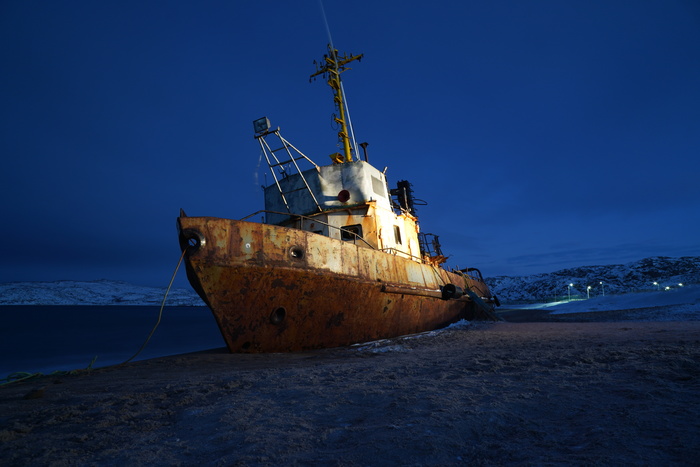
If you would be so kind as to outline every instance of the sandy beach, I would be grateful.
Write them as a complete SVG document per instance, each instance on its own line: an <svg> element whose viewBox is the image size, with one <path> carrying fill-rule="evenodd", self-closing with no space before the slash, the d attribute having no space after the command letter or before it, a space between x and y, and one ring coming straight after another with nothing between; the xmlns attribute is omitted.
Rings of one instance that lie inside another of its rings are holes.
<svg viewBox="0 0 700 467"><path fill-rule="evenodd" d="M436 332L344 348L291 354L232 355L221 349L144 361L65 376L48 376L0 387L0 457L2 465L327 465L350 466L379 465L696 465L700 456L700 322L632 322L628 321L560 322L516 322L474 323Z"/></svg>

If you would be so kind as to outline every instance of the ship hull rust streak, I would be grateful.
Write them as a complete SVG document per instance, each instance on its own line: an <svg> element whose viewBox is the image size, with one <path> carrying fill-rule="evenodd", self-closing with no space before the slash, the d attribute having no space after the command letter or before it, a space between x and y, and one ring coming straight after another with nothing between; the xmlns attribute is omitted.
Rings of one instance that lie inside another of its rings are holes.
<svg viewBox="0 0 700 467"><path fill-rule="evenodd" d="M213 312L230 352L285 352L341 346L437 329L463 319L472 319L477 311L475 304L465 297L444 300L441 290L445 284L452 284L490 298L487 286L480 280L377 250L305 231L273 225L208 217L182 217L178 218L181 247L187 248L186 267L191 284Z"/></svg>

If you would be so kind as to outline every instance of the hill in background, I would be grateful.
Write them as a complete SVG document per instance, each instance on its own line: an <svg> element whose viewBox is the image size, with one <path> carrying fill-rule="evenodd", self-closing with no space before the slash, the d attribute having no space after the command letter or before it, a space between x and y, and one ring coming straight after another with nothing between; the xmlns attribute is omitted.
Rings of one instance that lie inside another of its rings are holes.
<svg viewBox="0 0 700 467"><path fill-rule="evenodd" d="M0 305L123 305L160 306L163 300L166 288L139 286L125 282L105 280L87 281L75 281L65 280L50 282L17 282L0 284ZM205 305L192 289L178 289L174 288L169 291L166 304L170 306L194 306Z"/></svg>
<svg viewBox="0 0 700 467"><path fill-rule="evenodd" d="M679 284L689 284L700 283L700 257L652 257L622 265L588 266L565 269L550 273L522 276L498 276L485 279L487 284L503 303L544 302L560 301L568 299L570 290L572 299L594 297L608 295L679 288Z"/></svg>
<svg viewBox="0 0 700 467"><path fill-rule="evenodd" d="M487 278L486 282L504 304L560 301L569 299L569 284L572 299L602 296L644 291L668 288L677 288L679 283L688 284L700 283L700 257L653 257L623 265L587 266L565 269L551 273L523 276L500 276ZM146 287L118 281L98 280L90 281L21 282L0 284L0 305L161 305L166 288ZM167 301L167 306L200 306L204 304L192 289L171 289Z"/></svg>

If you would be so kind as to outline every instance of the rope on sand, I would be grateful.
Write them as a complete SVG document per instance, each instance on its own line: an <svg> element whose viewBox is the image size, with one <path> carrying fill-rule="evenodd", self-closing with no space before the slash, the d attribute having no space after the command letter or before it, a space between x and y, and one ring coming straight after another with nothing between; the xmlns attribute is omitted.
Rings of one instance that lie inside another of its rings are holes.
<svg viewBox="0 0 700 467"><path fill-rule="evenodd" d="M97 359L96 355L89 365L85 369L67 370L69 371L59 370L55 371L46 375L40 372L15 372L7 376L4 382L0 383L0 386L6 385L44 376L59 376L74 375L86 371L91 371L93 365Z"/></svg>

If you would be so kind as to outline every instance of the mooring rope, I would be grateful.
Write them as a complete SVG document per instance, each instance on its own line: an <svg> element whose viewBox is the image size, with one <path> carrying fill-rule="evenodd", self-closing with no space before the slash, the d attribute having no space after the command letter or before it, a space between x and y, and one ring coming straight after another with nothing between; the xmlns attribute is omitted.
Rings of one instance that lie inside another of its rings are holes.
<svg viewBox="0 0 700 467"><path fill-rule="evenodd" d="M0 382L0 386L11 384L43 376L61 376L72 375L91 370L97 358L96 356L89 365L83 369L65 371L61 370L55 371L46 375L39 372L15 372L7 376L4 382ZM187 249L186 247L182 253L164 295L160 308L157 321L155 325L144 342L135 354L123 362L116 366L120 366L128 363L139 355L144 349L152 337L159 325L161 321L167 297L172 286L177 273L180 267Z"/></svg>
<svg viewBox="0 0 700 467"><path fill-rule="evenodd" d="M176 267L174 271L169 284L165 292L160 308L158 315L157 321L153 328L146 339L136 353L126 360L118 365L119 366L124 365L128 363L139 355L144 349L152 337L159 325L161 321L167 297L171 288L173 284L177 273L179 269L188 248L183 248L183 250Z"/></svg>
<svg viewBox="0 0 700 467"><path fill-rule="evenodd" d="M46 375L40 372L15 372L7 376L4 382L0 383L0 386L2 386L27 380L43 376L59 376L74 375L84 371L90 371L98 356L95 356L87 367L83 369L69 370L57 370Z"/></svg>

